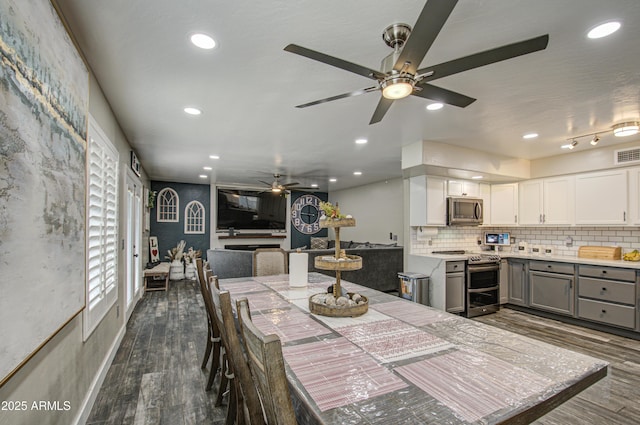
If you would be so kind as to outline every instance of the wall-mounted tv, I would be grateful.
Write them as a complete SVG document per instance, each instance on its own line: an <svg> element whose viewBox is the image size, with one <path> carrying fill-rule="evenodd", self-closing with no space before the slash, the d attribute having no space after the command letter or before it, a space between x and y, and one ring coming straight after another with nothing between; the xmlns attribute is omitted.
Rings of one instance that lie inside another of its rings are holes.
<svg viewBox="0 0 640 425"><path fill-rule="evenodd" d="M238 230L246 229L255 230L285 230L287 217L287 198L279 194L268 191L217 187L217 205L216 226L217 230L227 230L231 228Z"/></svg>

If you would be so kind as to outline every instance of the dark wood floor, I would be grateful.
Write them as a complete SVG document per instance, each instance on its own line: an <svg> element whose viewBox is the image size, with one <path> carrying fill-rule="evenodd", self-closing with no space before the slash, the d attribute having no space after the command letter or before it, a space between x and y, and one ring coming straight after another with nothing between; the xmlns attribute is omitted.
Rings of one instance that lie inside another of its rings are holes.
<svg viewBox="0 0 640 425"><path fill-rule="evenodd" d="M127 326L127 332L104 382L90 416L87 425L126 424L166 424L171 425L194 424L224 424L225 409L212 406L216 390L205 392L207 372L200 369L206 334L206 319L203 304L195 283L182 281L170 283L170 291L147 292L136 308ZM474 319L482 322L602 359L610 362L610 375L534 423L541 425L594 424L611 425L640 423L640 342L503 308L499 313L479 317Z"/></svg>

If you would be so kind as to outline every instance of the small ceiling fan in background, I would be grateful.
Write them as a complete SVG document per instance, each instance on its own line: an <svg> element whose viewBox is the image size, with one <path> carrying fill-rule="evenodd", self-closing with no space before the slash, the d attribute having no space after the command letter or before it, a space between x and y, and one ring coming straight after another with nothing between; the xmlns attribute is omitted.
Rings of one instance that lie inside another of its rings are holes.
<svg viewBox="0 0 640 425"><path fill-rule="evenodd" d="M299 187L300 183L296 182L284 183L285 184L280 183L281 175L277 173L273 175L274 181L270 183L262 180L258 180L267 186L268 190L274 193L278 193L287 192L291 190L312 190L317 191L317 188L307 187Z"/></svg>
<svg viewBox="0 0 640 425"><path fill-rule="evenodd" d="M428 0L413 27L401 23L391 25L385 29L382 35L385 43L395 50L381 61L381 71L375 70L293 44L286 46L284 50L375 80L374 86L295 106L301 108L381 90L382 94L369 124L380 122L395 100L412 95L464 108L473 103L476 99L427 83L434 80L465 71L519 56L545 49L549 40L548 34L477 53L436 65L418 69L422 61L457 3L457 0Z"/></svg>

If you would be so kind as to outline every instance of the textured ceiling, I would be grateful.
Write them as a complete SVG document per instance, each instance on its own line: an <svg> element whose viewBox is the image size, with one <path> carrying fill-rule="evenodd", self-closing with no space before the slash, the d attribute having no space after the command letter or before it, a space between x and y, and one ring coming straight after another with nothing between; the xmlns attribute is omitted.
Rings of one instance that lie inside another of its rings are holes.
<svg viewBox="0 0 640 425"><path fill-rule="evenodd" d="M640 118L640 0L460 0L423 61L423 67L547 33L551 40L545 50L437 80L433 84L479 99L465 109L449 106L433 113L424 109L430 101L412 96L395 102L381 123L368 125L380 95L378 91L299 110L295 105L371 86L371 80L282 50L287 44L293 43L375 69L391 50L382 42L381 31L392 23L403 22L413 25L425 0L292 1L128 0L55 0L143 166L152 179L201 183L209 182L255 184L277 172L306 186L317 182L323 190L340 189L401 176L401 147L423 139L528 159L567 154L558 148L570 137L610 129L613 124ZM588 40L585 33L594 25L614 18L623 21L622 29L606 39ZM213 35L219 46L208 52L190 45L189 34L200 31ZM599 147L634 140L614 138L610 133L602 135ZM203 110L202 116L190 117L181 112L184 106L197 106ZM541 134L536 140L522 140L522 135L531 131ZM574 151L593 149L585 137ZM368 138L366 146L355 145L356 138ZM209 160L211 153L221 156L221 160ZM203 171L202 166L213 166L213 171ZM329 176L339 180L329 185ZM208 180L197 177L206 172Z"/></svg>

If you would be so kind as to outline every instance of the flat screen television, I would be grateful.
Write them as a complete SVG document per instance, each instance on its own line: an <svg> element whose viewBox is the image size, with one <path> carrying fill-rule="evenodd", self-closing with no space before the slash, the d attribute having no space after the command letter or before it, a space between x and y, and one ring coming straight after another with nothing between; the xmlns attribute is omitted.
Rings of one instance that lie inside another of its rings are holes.
<svg viewBox="0 0 640 425"><path fill-rule="evenodd" d="M267 191L217 187L217 230L227 230L231 228L238 230L286 230L286 224L287 198L278 194Z"/></svg>

